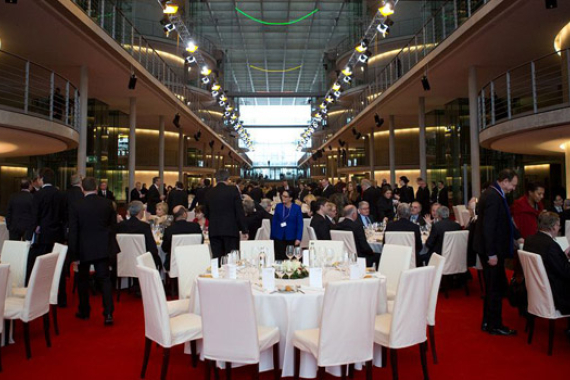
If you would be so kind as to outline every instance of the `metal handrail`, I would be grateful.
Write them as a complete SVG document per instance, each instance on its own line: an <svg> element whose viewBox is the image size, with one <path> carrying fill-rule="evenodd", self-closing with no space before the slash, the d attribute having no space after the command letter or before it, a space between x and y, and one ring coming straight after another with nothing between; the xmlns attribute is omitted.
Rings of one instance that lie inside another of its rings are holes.
<svg viewBox="0 0 570 380"><path fill-rule="evenodd" d="M78 89L69 80L46 67L32 62L14 54L0 50L0 108L39 117L63 124L78 131L80 95Z"/></svg>
<svg viewBox="0 0 570 380"><path fill-rule="evenodd" d="M570 107L570 50L565 50L555 52L513 68L493 79L480 90L478 98L478 119L480 131L502 122L516 118L559 109Z"/></svg>

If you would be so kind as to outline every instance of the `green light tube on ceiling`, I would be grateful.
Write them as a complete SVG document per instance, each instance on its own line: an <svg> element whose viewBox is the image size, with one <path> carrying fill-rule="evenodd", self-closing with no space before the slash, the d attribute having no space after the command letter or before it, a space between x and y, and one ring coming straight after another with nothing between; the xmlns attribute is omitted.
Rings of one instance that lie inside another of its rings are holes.
<svg viewBox="0 0 570 380"><path fill-rule="evenodd" d="M313 15L314 14L319 11L319 9L315 9L309 13L297 19L285 22L269 22L258 19L248 14L237 7L236 6L235 10L250 19L258 23L266 25L277 26L282 26L291 25L299 22Z"/></svg>

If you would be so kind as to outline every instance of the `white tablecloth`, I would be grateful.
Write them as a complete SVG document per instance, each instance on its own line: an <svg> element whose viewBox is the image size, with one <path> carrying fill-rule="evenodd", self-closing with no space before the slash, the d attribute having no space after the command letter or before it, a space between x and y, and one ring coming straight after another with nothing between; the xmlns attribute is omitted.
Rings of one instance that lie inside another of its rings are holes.
<svg viewBox="0 0 570 380"><path fill-rule="evenodd" d="M294 373L294 347L292 341L294 332L298 330L318 328L321 320L321 312L324 295L324 291L310 290L303 288L304 293L275 293L271 294L259 290L254 281L253 291L257 314L257 321L259 325L278 327L280 331L280 359L283 377L292 377ZM307 353L302 353L300 375L304 378L315 378L317 373L317 366L316 361L312 355ZM387 313L386 279L380 275L381 285L377 314ZM265 371L273 369L272 350L267 350L261 354L260 363L260 371ZM332 269L325 272L325 282L343 279L343 274L339 271ZM192 312L200 314L199 298L196 291L192 294L191 301ZM382 359L380 347L375 345L374 364L380 367ZM308 285L308 278L303 280L281 281L276 281L278 285L286 283L291 284ZM340 369L336 368L327 368L328 372L340 377Z"/></svg>

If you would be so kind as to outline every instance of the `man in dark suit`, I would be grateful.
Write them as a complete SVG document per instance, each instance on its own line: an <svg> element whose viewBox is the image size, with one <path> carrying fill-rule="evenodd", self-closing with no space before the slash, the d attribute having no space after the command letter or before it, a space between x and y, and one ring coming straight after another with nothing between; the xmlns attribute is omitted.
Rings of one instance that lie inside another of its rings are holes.
<svg viewBox="0 0 570 380"><path fill-rule="evenodd" d="M330 222L326 218L325 212L327 199L323 197L319 197L316 201L313 201L311 205L313 216L311 220L310 225L315 231L316 236L318 240L331 240L331 233L330 235L331 226Z"/></svg>
<svg viewBox="0 0 570 380"><path fill-rule="evenodd" d="M419 226L413 223L409 220L411 213L410 205L406 203L400 203L397 208L398 221L393 221L388 223L385 230L387 232L413 232L414 234L415 245L416 263L417 267L421 266L420 253L422 249L422 243L420 231Z"/></svg>
<svg viewBox="0 0 570 380"><path fill-rule="evenodd" d="M423 211L423 206L417 201L413 201L415 202L412 202L410 210L411 210L410 221L415 224L421 227L426 225L426 222L424 218L425 213ZM427 213L428 215L429 213L429 208Z"/></svg>
<svg viewBox="0 0 570 380"><path fill-rule="evenodd" d="M374 216L370 215L370 206L367 201L361 201L358 205L358 212L357 223L359 223L363 228L367 227L375 222Z"/></svg>
<svg viewBox="0 0 570 380"><path fill-rule="evenodd" d="M120 223L116 226L116 232L120 234L142 234L145 238L145 247L146 251L151 253L158 269L162 267L158 253L158 249L149 224L142 221L144 217L144 204L140 201L133 201L129 204L127 212L130 218Z"/></svg>
<svg viewBox="0 0 570 380"><path fill-rule="evenodd" d="M483 313L482 330L495 335L513 335L517 332L504 326L502 320L502 299L507 288L507 279L504 264L505 258L512 257L514 248L514 240L519 238L519 234L513 223L506 197L506 195L515 189L518 183L518 177L515 171L511 169L504 169L499 173L497 181L487 188L483 193L479 201L479 213L475 229L474 248L481 260L486 286L486 290Z"/></svg>
<svg viewBox="0 0 570 380"><path fill-rule="evenodd" d="M252 187L251 192L250 190L249 196L253 199L255 203L259 204L261 201L263 197L263 192L261 188L259 186L258 182L255 181L251 181L250 184Z"/></svg>
<svg viewBox="0 0 570 380"><path fill-rule="evenodd" d="M430 234L426 242L426 250L427 254L422 258L425 265L428 263L432 253L442 254L443 243L445 232L457 231L461 230L461 226L457 223L449 219L449 208L445 206L440 206L437 210L437 223L434 223L431 229Z"/></svg>
<svg viewBox="0 0 570 380"><path fill-rule="evenodd" d="M379 193L377 192L376 188L372 187L372 183L367 179L361 179L361 186L363 190L362 200L367 202L369 206L370 210L370 214L376 221L378 215L376 205L378 201L379 197Z"/></svg>
<svg viewBox="0 0 570 380"><path fill-rule="evenodd" d="M9 234L9 239L18 241L23 240L31 241L34 226L32 213L33 195L30 193L31 185L29 178L23 178L20 182L20 191L11 195L7 207L6 224Z"/></svg>
<svg viewBox="0 0 570 380"><path fill-rule="evenodd" d="M297 191L298 197L298 199L302 202L304 202L304 198L309 194L310 194L310 190L309 189L304 182L300 181L299 182Z"/></svg>
<svg viewBox="0 0 570 380"><path fill-rule="evenodd" d="M177 181L174 189L169 192L167 200L169 212L172 215L175 207L181 205L186 208L188 205L188 196L186 191L184 190L182 182Z"/></svg>
<svg viewBox="0 0 570 380"><path fill-rule="evenodd" d="M112 191L108 189L108 183L104 181L100 183L100 184L98 192L98 195L106 198L114 202L115 201L115 197Z"/></svg>
<svg viewBox="0 0 570 380"><path fill-rule="evenodd" d="M164 267L168 272L170 269L172 242L173 235L188 234L202 234L202 231L198 223L187 221L187 209L183 206L179 205L173 209L174 223L165 230L161 247L166 254Z"/></svg>
<svg viewBox="0 0 570 380"><path fill-rule="evenodd" d="M420 177L416 179L418 188L416 192L415 200L421 205L422 214L420 215L422 216L429 213L430 201L430 192L424 179Z"/></svg>
<svg viewBox="0 0 570 380"><path fill-rule="evenodd" d="M146 195L147 201L147 211L152 215L156 215L156 205L164 199L164 195L160 194L161 177L153 177L153 183L149 189Z"/></svg>
<svg viewBox="0 0 570 380"><path fill-rule="evenodd" d="M402 203L406 203L410 204L414 199L414 193L413 188L412 188L408 186L409 180L406 176L401 176L399 179L400 188L398 193L399 197L399 202Z"/></svg>
<svg viewBox="0 0 570 380"><path fill-rule="evenodd" d="M196 205L204 205L205 203L206 196L209 190L211 189L210 184L210 179L206 178L201 180L200 186L201 187L196 190L196 194L189 209L189 211L191 211L195 209Z"/></svg>
<svg viewBox="0 0 570 380"><path fill-rule="evenodd" d="M287 180L283 180L282 182L282 186L278 187L277 191L279 194L280 195L286 190L290 191L293 198L294 199L296 199L296 195L295 191L289 184Z"/></svg>
<svg viewBox="0 0 570 380"><path fill-rule="evenodd" d="M449 206L449 201L448 188L445 186L443 181L438 181L437 204L438 203L447 207Z"/></svg>
<svg viewBox="0 0 570 380"><path fill-rule="evenodd" d="M141 195L141 201L146 204L147 203L147 199L148 189L146 185L146 183L143 183L140 191Z"/></svg>
<svg viewBox="0 0 570 380"><path fill-rule="evenodd" d="M528 252L539 254L542 258L544 264L551 288L555 306L562 314L570 314L570 264L568 255L570 250L570 247L564 253L559 244L553 238L557 236L560 229L560 220L557 214L553 212L542 212L538 218L538 227L539 231L535 234L527 237L524 244L524 250Z"/></svg>
<svg viewBox="0 0 570 380"><path fill-rule="evenodd" d="M218 258L228 253L232 250L239 249L240 230L244 236L244 240L248 238L248 231L240 195L236 187L231 185L229 178L229 172L224 169L217 172L217 186L211 189L206 196L205 209L205 215L209 222L209 235L213 258Z"/></svg>
<svg viewBox="0 0 570 380"><path fill-rule="evenodd" d="M328 179L329 178L325 178L321 180L322 192L322 196L328 199L336 192L334 188L330 183Z"/></svg>
<svg viewBox="0 0 570 380"><path fill-rule="evenodd" d="M135 201L140 201L144 203L145 198L145 194L142 191L141 185L140 181L135 183L135 188L131 190L130 195L130 202Z"/></svg>
<svg viewBox="0 0 570 380"><path fill-rule="evenodd" d="M355 222L358 216L357 208L353 205L349 205L344 208L345 219L342 222L337 224L335 230L352 231L355 241L358 257L365 257L367 262L367 267L372 267L374 264L378 269L380 254L373 251L366 239L364 230L359 223Z"/></svg>
<svg viewBox="0 0 570 380"><path fill-rule="evenodd" d="M69 218L69 244L78 255L75 259L80 261L78 276L79 305L76 317L80 319L88 319L90 315L89 292L89 277L90 265L94 266L96 278L101 284L104 315L104 325L113 325L113 307L112 291L109 268L110 264L110 257L116 245L115 236L116 215L111 201L103 197L97 196L97 183L94 177L86 177L82 183L85 197L72 205Z"/></svg>

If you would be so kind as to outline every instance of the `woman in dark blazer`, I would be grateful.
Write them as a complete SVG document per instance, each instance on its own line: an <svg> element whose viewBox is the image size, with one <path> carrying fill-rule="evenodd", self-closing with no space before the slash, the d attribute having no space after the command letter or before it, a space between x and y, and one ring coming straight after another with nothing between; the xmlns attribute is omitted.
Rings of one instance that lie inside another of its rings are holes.
<svg viewBox="0 0 570 380"><path fill-rule="evenodd" d="M275 248L275 260L285 260L286 256L285 252L288 245L300 246L302 238L304 225L301 207L292 202L293 196L290 190L284 190L281 195L282 203L276 205L273 217L271 229L271 239L274 240Z"/></svg>
<svg viewBox="0 0 570 380"><path fill-rule="evenodd" d="M392 190L386 186L382 188L382 194L378 200L376 207L377 209L377 220L381 222L386 218L390 221L394 220L395 215L392 197Z"/></svg>

